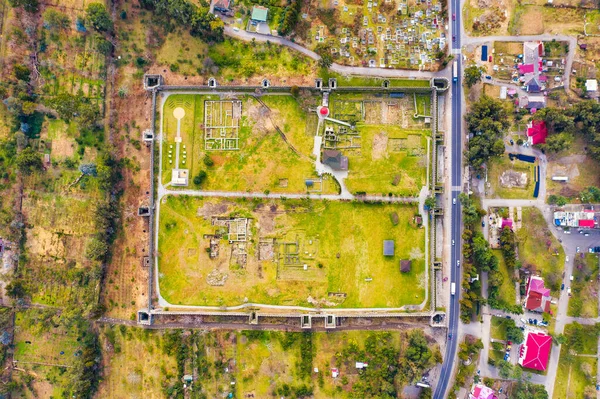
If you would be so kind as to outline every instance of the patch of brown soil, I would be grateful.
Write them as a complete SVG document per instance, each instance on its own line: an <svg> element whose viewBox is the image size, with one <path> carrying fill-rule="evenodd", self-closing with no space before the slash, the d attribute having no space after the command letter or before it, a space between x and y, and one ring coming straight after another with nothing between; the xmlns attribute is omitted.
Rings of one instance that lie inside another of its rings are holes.
<svg viewBox="0 0 600 399"><path fill-rule="evenodd" d="M373 139L372 154L372 159L375 160L380 159L384 157L386 152L388 141L388 137L386 132L380 132L375 135Z"/></svg>

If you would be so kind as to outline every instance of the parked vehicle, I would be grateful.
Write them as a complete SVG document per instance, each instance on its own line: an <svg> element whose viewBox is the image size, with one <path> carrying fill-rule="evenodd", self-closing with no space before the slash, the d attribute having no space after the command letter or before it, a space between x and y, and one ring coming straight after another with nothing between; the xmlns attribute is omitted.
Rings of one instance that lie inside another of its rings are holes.
<svg viewBox="0 0 600 399"><path fill-rule="evenodd" d="M571 288L569 287L568 286L567 291L568 295L571 296Z"/></svg>
<svg viewBox="0 0 600 399"><path fill-rule="evenodd" d="M561 284L561 290L564 290L565 285L563 284L565 283Z"/></svg>
<svg viewBox="0 0 600 399"><path fill-rule="evenodd" d="M576 252L579 253L580 251L580 247L576 247Z"/></svg>

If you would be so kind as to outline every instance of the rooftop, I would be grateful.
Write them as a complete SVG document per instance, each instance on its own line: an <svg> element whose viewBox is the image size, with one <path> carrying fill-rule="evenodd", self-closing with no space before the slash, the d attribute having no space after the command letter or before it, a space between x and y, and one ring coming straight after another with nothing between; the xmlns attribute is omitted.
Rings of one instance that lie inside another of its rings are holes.
<svg viewBox="0 0 600 399"><path fill-rule="evenodd" d="M523 367L541 371L546 370L552 343L552 337L541 333L528 332L525 343L520 347L519 362Z"/></svg>
<svg viewBox="0 0 600 399"><path fill-rule="evenodd" d="M348 157L342 155L341 151L335 150L324 150L323 153L323 158L322 163L329 166L333 169L339 171L348 171Z"/></svg>
<svg viewBox="0 0 600 399"><path fill-rule="evenodd" d="M384 256L394 256L394 241L392 240L384 240L383 245L383 252Z"/></svg>
<svg viewBox="0 0 600 399"><path fill-rule="evenodd" d="M546 125L544 121L532 121L529 125L527 131L527 136L529 137L532 144L544 144L546 140L548 133Z"/></svg>
<svg viewBox="0 0 600 399"><path fill-rule="evenodd" d="M261 6L254 6L252 10L251 20L261 22L266 22L268 13L268 8Z"/></svg>

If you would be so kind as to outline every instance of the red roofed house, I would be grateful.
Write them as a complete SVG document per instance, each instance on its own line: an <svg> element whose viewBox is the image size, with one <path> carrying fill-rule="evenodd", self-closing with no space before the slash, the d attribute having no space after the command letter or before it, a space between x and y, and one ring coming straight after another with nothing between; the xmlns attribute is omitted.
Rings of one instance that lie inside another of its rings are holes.
<svg viewBox="0 0 600 399"><path fill-rule="evenodd" d="M592 228L596 227L595 226L595 223L593 219L579 219L578 222L579 227Z"/></svg>
<svg viewBox="0 0 600 399"><path fill-rule="evenodd" d="M542 278L538 276L530 276L527 283L525 306L527 310L535 312L550 312L550 304L551 300L549 288L544 287L544 282Z"/></svg>
<svg viewBox="0 0 600 399"><path fill-rule="evenodd" d="M497 397L492 389L482 384L478 384L474 385L471 392L469 396L469 399L498 399L498 397Z"/></svg>
<svg viewBox="0 0 600 399"><path fill-rule="evenodd" d="M518 363L523 367L541 371L545 371L547 367L550 352L552 344L552 337L548 335L541 333L528 332L524 344L522 344L519 350L519 358Z"/></svg>
<svg viewBox="0 0 600 399"><path fill-rule="evenodd" d="M512 231L513 227L513 223L512 219L502 219L501 225L501 229L505 228L506 227L510 228Z"/></svg>
<svg viewBox="0 0 600 399"><path fill-rule="evenodd" d="M534 120L529 123L527 130L528 142L533 145L540 144L544 144L548 133L546 125L544 121L538 121Z"/></svg>

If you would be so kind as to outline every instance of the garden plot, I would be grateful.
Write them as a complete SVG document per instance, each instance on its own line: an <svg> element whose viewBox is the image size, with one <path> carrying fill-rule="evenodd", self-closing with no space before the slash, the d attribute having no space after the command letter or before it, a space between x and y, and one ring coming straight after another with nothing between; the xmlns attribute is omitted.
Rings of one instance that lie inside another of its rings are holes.
<svg viewBox="0 0 600 399"><path fill-rule="evenodd" d="M51 41L44 55L44 63L40 70L43 85L42 90L45 95L53 96L63 92L81 95L101 104L104 96L104 83L106 74L105 57L99 47L103 46L105 41L100 35L89 33L72 32L71 35L60 35L57 44Z"/></svg>
<svg viewBox="0 0 600 399"><path fill-rule="evenodd" d="M269 304L332 307L397 307L421 303L425 296L425 231L414 223L417 207L374 204L315 202L306 200L232 201L168 196L161 205L159 235L159 280L161 296L174 305L238 305L246 301ZM383 257L383 240L395 240L395 254ZM402 274L399 268L401 259L411 260L411 270ZM232 223L236 236L232 239ZM244 231L239 235L241 225Z"/></svg>
<svg viewBox="0 0 600 399"><path fill-rule="evenodd" d="M306 180L318 179L310 156L313 150L313 137L316 132L316 115L307 113L307 107L314 105L310 99L300 101L291 96L264 96L259 100L251 96L241 95L232 100L222 100L217 96L185 95L169 95L165 101L163 109L162 178L163 185L172 181L172 172L177 162L177 140L180 144L180 167L188 170L188 186L196 189L238 191L307 192ZM337 193L337 186L328 180L322 187L323 193ZM205 172L206 178L199 184L194 183L193 177ZM173 114L177 108L183 109L184 115L179 121Z"/></svg>
<svg viewBox="0 0 600 399"><path fill-rule="evenodd" d="M95 286L89 286L83 283L97 272L95 264L87 259L85 255L87 246L94 230L94 213L96 200L91 197L86 198L79 195L40 194L36 192L28 192L23 203L23 207L27 225L26 232L27 240L28 262L24 264L21 272L31 281L43 282L43 284L28 287L34 302L52 305L64 305L68 303L89 303L90 298L97 294Z"/></svg>

